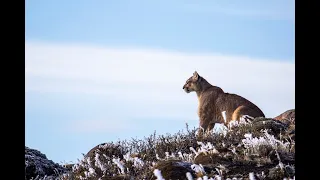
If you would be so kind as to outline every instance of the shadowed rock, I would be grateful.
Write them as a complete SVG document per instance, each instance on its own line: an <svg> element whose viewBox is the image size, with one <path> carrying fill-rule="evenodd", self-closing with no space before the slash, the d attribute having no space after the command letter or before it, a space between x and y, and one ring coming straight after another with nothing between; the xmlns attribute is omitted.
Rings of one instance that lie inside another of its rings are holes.
<svg viewBox="0 0 320 180"><path fill-rule="evenodd" d="M193 173L193 170L191 168L192 163L186 162L177 161L173 160L169 160L167 161L162 161L157 164L154 169L159 169L164 179L172 179L179 180L177 179L183 180L181 179L186 179L186 173L189 172L195 177L192 173Z"/></svg>
<svg viewBox="0 0 320 180"><path fill-rule="evenodd" d="M280 152L278 152L281 162L285 164L295 164L295 154L291 152L278 151ZM276 164L277 163L279 163L279 160L277 156L275 151L271 151L269 156L272 162Z"/></svg>
<svg viewBox="0 0 320 180"><path fill-rule="evenodd" d="M29 148L25 146L25 179L29 180L29 179L38 177L39 178L46 176L50 179L56 179L60 174L68 172L67 171L67 169L59 165L59 164L47 159L46 155L37 150Z"/></svg>
<svg viewBox="0 0 320 180"><path fill-rule="evenodd" d="M271 118L267 118L259 117L257 118L256 118L252 121L252 125L255 130L270 129L272 132L272 134L278 134L287 130L288 126L288 125L280 121Z"/></svg>

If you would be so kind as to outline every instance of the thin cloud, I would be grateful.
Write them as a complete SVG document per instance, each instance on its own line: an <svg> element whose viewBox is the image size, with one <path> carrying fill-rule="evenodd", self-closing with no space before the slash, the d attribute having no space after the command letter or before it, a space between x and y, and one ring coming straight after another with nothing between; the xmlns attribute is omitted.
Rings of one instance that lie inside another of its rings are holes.
<svg viewBox="0 0 320 180"><path fill-rule="evenodd" d="M274 116L281 112L294 106L295 67L294 63L264 59L216 54L198 54L170 52L161 50L126 48L117 48L99 47L71 44L55 44L36 42L26 42L26 92L51 92L89 94L94 94L132 105L132 112L127 113L127 116L140 116L149 117L164 116L180 118L195 117L197 102L195 94L190 95L183 92L182 87L187 78L196 70L211 83L222 88L227 92L236 93L241 95L260 105L267 115ZM194 112L185 112L195 108Z"/></svg>

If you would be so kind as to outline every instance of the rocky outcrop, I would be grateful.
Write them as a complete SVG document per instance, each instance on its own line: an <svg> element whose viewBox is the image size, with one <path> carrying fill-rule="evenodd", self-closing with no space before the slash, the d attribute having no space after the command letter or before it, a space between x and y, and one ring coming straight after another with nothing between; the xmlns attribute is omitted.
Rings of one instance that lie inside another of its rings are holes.
<svg viewBox="0 0 320 180"><path fill-rule="evenodd" d="M29 148L25 146L25 179L27 180L34 179L37 177L39 179L45 177L47 178L45 179L55 179L60 175L67 172L67 169L59 165L59 164L47 159L46 155L37 150Z"/></svg>
<svg viewBox="0 0 320 180"><path fill-rule="evenodd" d="M287 134L293 139L295 139L295 109L292 109L288 110L273 118L274 119L280 121L284 123L288 126L288 129Z"/></svg>
<svg viewBox="0 0 320 180"><path fill-rule="evenodd" d="M292 121L294 124L295 120L295 109L291 109L289 110L288 110L273 118L274 119L282 121Z"/></svg>

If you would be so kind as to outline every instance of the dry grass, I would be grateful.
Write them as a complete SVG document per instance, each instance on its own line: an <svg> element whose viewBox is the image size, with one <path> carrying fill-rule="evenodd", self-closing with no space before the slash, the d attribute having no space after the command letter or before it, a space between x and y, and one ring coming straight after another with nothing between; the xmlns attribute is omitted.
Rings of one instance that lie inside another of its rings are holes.
<svg viewBox="0 0 320 180"><path fill-rule="evenodd" d="M201 137L196 136L197 129L189 129L188 127L174 134L160 135L153 134L143 139L135 139L104 143L96 146L84 156L85 157L72 167L72 171L68 174L61 175L62 180L73 179L77 180L84 179L92 180L105 179L132 179L143 180L156 179L154 172L155 169L159 169L164 179L187 179L186 173L189 172L194 179L198 178L209 179L229 178L240 179L249 179L249 174L257 179L292 179L295 175L295 169L294 148L295 142L291 135L288 131L293 127L272 119L260 118L256 118L249 124L243 124L231 128L224 134L209 133Z"/></svg>

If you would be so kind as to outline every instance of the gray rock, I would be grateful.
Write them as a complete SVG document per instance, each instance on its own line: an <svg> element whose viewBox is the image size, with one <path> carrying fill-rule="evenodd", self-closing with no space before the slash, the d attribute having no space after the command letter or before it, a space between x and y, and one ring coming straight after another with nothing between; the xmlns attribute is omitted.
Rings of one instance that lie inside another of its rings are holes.
<svg viewBox="0 0 320 180"><path fill-rule="evenodd" d="M46 178L45 179L55 179L60 175L67 172L67 169L59 165L59 164L47 159L46 155L37 150L29 148L25 146L25 178L26 180L30 180L31 178L35 179L35 178L39 179L43 179L45 176Z"/></svg>

